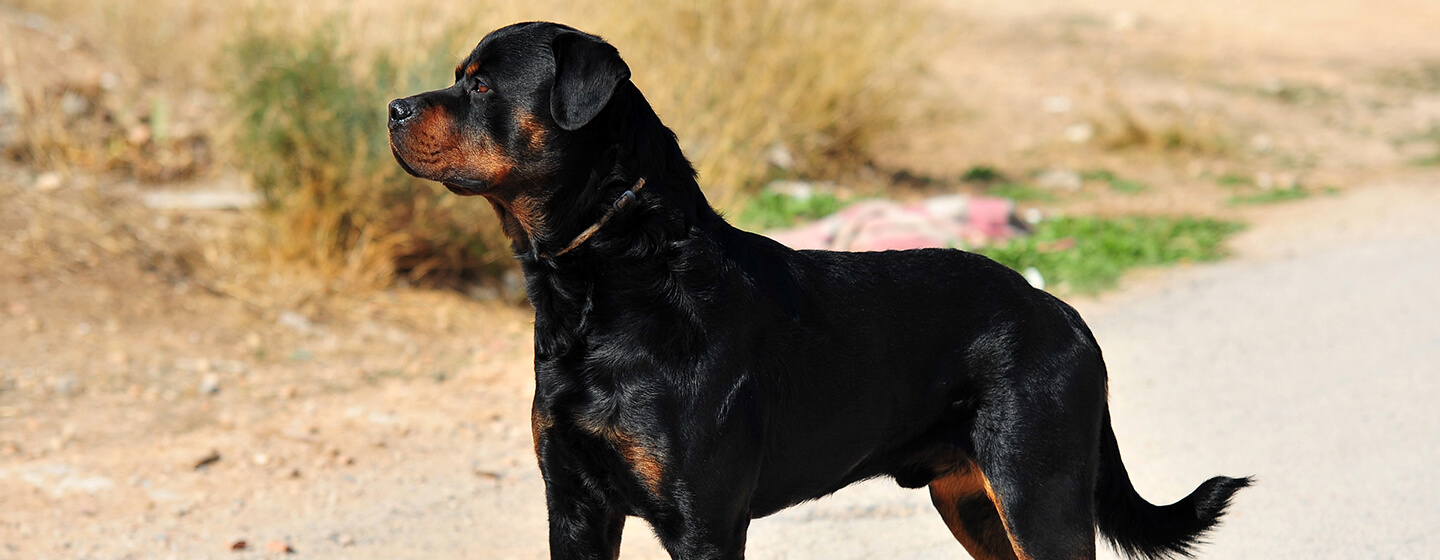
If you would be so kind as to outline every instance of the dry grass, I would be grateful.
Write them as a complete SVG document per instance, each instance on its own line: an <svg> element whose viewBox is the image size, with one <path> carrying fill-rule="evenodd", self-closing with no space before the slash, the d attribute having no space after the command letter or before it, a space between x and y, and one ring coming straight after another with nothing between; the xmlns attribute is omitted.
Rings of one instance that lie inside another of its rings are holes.
<svg viewBox="0 0 1440 560"><path fill-rule="evenodd" d="M518 20L556 20L605 36L628 58L637 84L685 145L713 202L734 210L767 177L833 175L865 161L871 138L891 124L907 99L895 85L919 70L910 36L919 19L910 9L846 0L643 2L636 0L578 4L553 0L501 1L485 7L433 0L399 3L376 0L323 0L293 4L269 0L216 3L193 0L155 0L141 4L120 0L14 0L13 5L50 16L104 42L136 66L140 75L173 88L252 93L230 78L264 79L267 68L291 72L305 51L322 50L327 59L307 62L344 66L313 87L344 89L289 102L262 115L244 108L257 99L231 98L239 117L217 132L218 153L240 153L231 163L254 174L267 193L278 226L272 236L275 253L317 263L327 273L368 284L388 282L397 272L416 280L463 277L505 266L507 248L498 242L493 220L438 194L437 188L405 179L375 143L383 140L383 99L447 85L450 68L489 30ZM258 41L268 44L276 61L235 55ZM792 155L795 163L784 170L767 163L765 154L781 149ZM337 131L327 115L346 120L340 140L316 136ZM284 111L317 111L323 116L301 123ZM289 135L285 142L256 141L258 124L269 127L258 135ZM373 109L373 126L364 126L365 109ZM350 107L334 108L336 96L346 97Z"/></svg>

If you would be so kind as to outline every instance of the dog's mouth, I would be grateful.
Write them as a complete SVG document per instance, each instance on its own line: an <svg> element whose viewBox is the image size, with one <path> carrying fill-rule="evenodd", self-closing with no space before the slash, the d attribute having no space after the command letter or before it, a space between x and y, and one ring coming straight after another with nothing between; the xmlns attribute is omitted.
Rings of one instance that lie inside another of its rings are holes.
<svg viewBox="0 0 1440 560"><path fill-rule="evenodd" d="M392 155L403 170L414 177L441 182L452 193L463 196L473 196L480 195L488 187L484 183L472 180L455 178L436 178L420 174L409 164L401 154L399 149L392 143Z"/></svg>
<svg viewBox="0 0 1440 560"><path fill-rule="evenodd" d="M392 155L405 172L417 178L425 178L415 171L405 160L396 146L392 137L391 141Z"/></svg>
<svg viewBox="0 0 1440 560"><path fill-rule="evenodd" d="M475 196L480 194L484 190L482 186L476 186L470 182L463 183L455 181L442 181L442 184L450 191L455 194L463 196Z"/></svg>

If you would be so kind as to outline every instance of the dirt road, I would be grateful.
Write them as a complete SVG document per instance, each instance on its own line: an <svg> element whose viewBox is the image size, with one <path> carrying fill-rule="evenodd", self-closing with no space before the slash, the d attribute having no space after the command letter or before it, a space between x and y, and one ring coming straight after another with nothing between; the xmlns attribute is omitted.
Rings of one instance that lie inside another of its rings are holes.
<svg viewBox="0 0 1440 560"><path fill-rule="evenodd" d="M1208 558L1421 558L1440 550L1438 481L1440 422L1431 405L1439 399L1440 320L1440 180L1426 184L1370 187L1268 210L1266 220L1236 241L1238 257L1227 262L1142 274L1113 296L1077 302L1107 352L1115 425L1128 466L1142 494L1157 502L1177 499L1207 476L1255 474L1261 484L1240 494L1231 517L1205 551ZM277 558L287 546L296 558L543 558L546 554L542 490L525 428L530 390L525 311L509 307L457 309L484 319L485 325L460 325L477 334L477 352L445 376L364 373L378 358L304 360L294 356L245 374L221 374L217 393L186 398L93 388L89 397L62 396L17 418L23 404L7 400L0 482L0 558ZM921 493L875 481L753 523L750 558L964 558ZM663 557L642 523L631 521L624 558ZM321 348L337 336L319 331L296 343ZM400 334L365 337L359 343L384 349ZM359 370L364 383L320 372ZM426 310L440 307L433 299L410 303ZM197 468L216 450L219 459ZM295 385L273 384L292 375Z"/></svg>
<svg viewBox="0 0 1440 560"><path fill-rule="evenodd" d="M887 159L900 167L954 176L978 161L1028 167L1109 168L1153 183L1146 196L1085 191L1063 211L1234 213L1223 177L1291 176L1317 193L1306 201L1253 209L1255 227L1235 242L1237 257L1218 264L1140 273L1115 294L1076 302L1106 349L1116 430L1137 488L1154 502L1172 501L1214 474L1257 475L1203 555L1209 558L1422 558L1440 555L1439 415L1428 411L1440 395L1440 219L1440 178L1408 162L1440 149L1425 131L1440 115L1440 82L1429 82L1440 47L1431 37L1436 5L1422 0L1184 4L1129 0L1013 3L990 0L937 0L948 42L936 55L938 87L950 87L962 114L910 135ZM419 558L533 559L546 557L543 497L527 427L532 382L528 311L445 293L396 290L318 303L269 273L245 280L184 273L207 253L208 244L147 253L152 237L186 241L202 229L234 230L203 215L155 214L137 205L143 187L68 180L40 189L34 172L0 169L0 234L7 257L0 260L0 559ZM876 481L754 523L750 535L750 558L964 558L923 494ZM1130 115L1179 145L1104 148ZM663 558L643 523L631 521L623 553L626 559ZM1069 129L1093 125L1097 137L1087 145L1066 138ZM1330 185L1346 189L1339 197L1320 194ZM1386 187L1390 173L1412 177Z"/></svg>

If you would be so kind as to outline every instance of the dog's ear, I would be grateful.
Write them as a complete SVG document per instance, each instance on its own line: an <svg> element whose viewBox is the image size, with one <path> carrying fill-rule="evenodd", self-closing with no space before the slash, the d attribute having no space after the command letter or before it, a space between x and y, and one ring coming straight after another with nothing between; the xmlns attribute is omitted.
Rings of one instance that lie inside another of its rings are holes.
<svg viewBox="0 0 1440 560"><path fill-rule="evenodd" d="M553 118L564 130L576 130L589 122L606 106L619 83L631 77L630 70L614 47L591 35L573 32L559 34L552 42L552 50L555 60L555 75L551 93L550 107Z"/></svg>

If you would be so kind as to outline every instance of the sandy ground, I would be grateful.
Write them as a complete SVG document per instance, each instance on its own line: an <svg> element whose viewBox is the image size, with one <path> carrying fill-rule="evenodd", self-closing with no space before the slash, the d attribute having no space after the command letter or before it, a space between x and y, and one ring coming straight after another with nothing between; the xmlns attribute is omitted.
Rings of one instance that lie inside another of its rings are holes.
<svg viewBox="0 0 1440 560"><path fill-rule="evenodd" d="M931 87L955 103L889 142L881 163L943 176L958 174L979 161L1022 168L1111 169L1151 185L1142 196L1121 195L1090 185L1056 212L1196 212L1248 219L1255 226L1235 241L1236 258L1219 264L1134 273L1117 293L1077 302L1108 353L1117 433L1138 488L1153 501L1175 500L1209 475L1256 474L1262 484L1242 494L1207 558L1417 558L1437 555L1436 437L1434 365L1440 354L1435 292L1440 252L1440 176L1406 162L1440 148L1422 135L1440 116L1440 81L1425 82L1440 55L1429 29L1440 17L1434 2L1222 2L1199 5L1117 0L1014 3L939 1L928 31L941 37ZM46 184L35 170L0 168L0 453L0 558L545 558L542 490L530 448L530 312L521 307L414 289L327 296L303 280L229 264L224 252L243 215L149 211L137 201L154 186L74 175ZM963 558L923 495L876 481L754 523L751 558ZM1344 192L1277 206L1235 208L1225 204L1236 188L1216 184L1222 174L1283 179ZM643 523L631 521L624 558L661 558ZM1118 146L1126 113L1151 139ZM1076 125L1091 126L1091 141L1067 140Z"/></svg>

